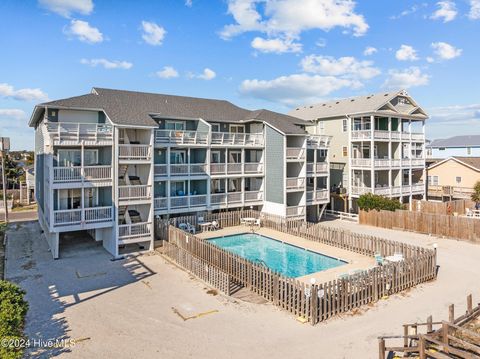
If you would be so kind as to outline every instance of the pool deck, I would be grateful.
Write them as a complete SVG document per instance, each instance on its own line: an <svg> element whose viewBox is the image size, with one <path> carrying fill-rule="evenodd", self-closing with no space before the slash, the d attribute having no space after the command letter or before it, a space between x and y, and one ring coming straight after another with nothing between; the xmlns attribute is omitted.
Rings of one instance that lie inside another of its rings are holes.
<svg viewBox="0 0 480 359"><path fill-rule="evenodd" d="M262 235L293 245L326 255L332 257L340 259L347 262L346 264L326 270L299 277L297 279L306 283L310 283L311 278L315 278L318 283L322 283L337 279L341 274L348 274L356 270L367 270L376 266L375 259L363 255L338 248L324 244L304 239L296 236L265 228L255 229L255 233ZM214 231L208 231L195 234L200 238L206 239L211 238L251 232L250 226L242 225L240 226L230 227Z"/></svg>

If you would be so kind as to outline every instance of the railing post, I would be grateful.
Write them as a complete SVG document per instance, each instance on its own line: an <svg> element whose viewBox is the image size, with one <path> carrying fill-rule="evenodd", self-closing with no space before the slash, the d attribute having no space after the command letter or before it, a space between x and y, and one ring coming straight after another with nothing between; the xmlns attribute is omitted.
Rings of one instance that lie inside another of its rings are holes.
<svg viewBox="0 0 480 359"><path fill-rule="evenodd" d="M383 338L379 338L379 359L385 359L385 339Z"/></svg>

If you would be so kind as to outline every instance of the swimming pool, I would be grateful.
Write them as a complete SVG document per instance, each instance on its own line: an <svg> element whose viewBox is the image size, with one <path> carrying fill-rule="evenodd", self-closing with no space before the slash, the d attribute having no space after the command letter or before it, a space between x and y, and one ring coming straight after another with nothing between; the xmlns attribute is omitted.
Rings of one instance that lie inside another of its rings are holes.
<svg viewBox="0 0 480 359"><path fill-rule="evenodd" d="M243 233L241 234L231 235L222 237L210 238L208 241L224 249L254 262L262 263L271 269L279 273L288 277L298 277L340 266L347 263L339 259L327 256L288 244L268 237L253 233Z"/></svg>

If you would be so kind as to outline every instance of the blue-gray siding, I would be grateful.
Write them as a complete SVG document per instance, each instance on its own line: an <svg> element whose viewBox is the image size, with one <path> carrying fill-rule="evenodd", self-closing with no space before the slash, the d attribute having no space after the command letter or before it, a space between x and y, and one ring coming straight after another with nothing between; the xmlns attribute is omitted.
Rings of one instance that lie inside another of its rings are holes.
<svg viewBox="0 0 480 359"><path fill-rule="evenodd" d="M266 188L265 195L265 200L271 202L282 204L284 203L284 177L285 159L284 155L285 151L284 146L284 136L280 133L269 126L265 126L265 184Z"/></svg>

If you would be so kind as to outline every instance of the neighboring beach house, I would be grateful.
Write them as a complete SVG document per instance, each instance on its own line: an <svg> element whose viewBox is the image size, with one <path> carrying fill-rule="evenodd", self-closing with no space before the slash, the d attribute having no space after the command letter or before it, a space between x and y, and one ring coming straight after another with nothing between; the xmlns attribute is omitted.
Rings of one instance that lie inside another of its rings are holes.
<svg viewBox="0 0 480 359"><path fill-rule="evenodd" d="M435 200L469 199L473 192L473 188L476 182L480 180L480 157L462 157L456 156L441 160L430 165L427 169L426 174L428 181L427 185L428 193L428 199Z"/></svg>
<svg viewBox="0 0 480 359"><path fill-rule="evenodd" d="M357 211L356 201L359 196L368 192L399 199L402 203L410 202L414 198L422 198L425 194L425 186L421 179L425 166L425 122L428 118L427 114L405 90L393 92L386 92L299 107L289 112L290 115L310 121L315 124L314 133L332 136L329 154L332 197L331 209L343 211Z"/></svg>
<svg viewBox="0 0 480 359"><path fill-rule="evenodd" d="M461 136L456 136L444 139L436 139L426 146L427 150L427 158L439 159L443 159L451 157L480 157L480 135L465 135Z"/></svg>
<svg viewBox="0 0 480 359"><path fill-rule="evenodd" d="M189 214L200 215L208 211L226 211L242 208L253 208L288 218L318 220L329 199L329 179L328 148L331 137L306 130L313 124L294 117L265 110L249 111L226 101L96 88L88 94L36 105L30 120L30 126L35 127L36 198L38 203L39 219L55 258L59 257L59 245L65 232L86 231L115 257L131 248L153 248L155 218L165 218Z"/></svg>

